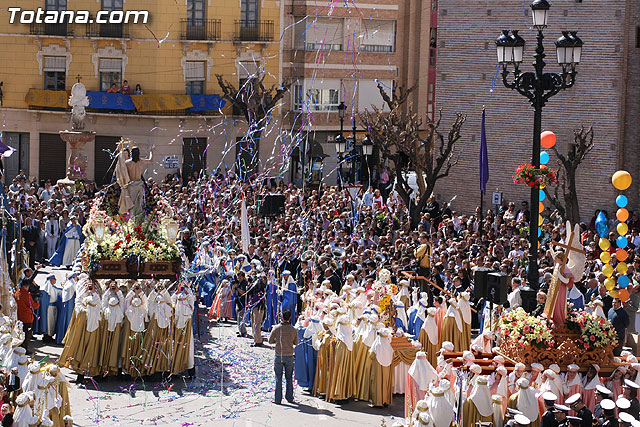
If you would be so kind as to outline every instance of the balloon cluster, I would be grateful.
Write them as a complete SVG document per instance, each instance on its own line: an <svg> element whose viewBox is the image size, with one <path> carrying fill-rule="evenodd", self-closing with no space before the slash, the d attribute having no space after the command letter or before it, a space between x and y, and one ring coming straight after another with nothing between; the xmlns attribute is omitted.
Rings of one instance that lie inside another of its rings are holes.
<svg viewBox="0 0 640 427"><path fill-rule="evenodd" d="M599 213L596 219L596 230L600 236L599 247L603 251L600 255L600 259L604 264L602 270L603 274L607 277L604 282L605 287L613 298L619 298L625 302L629 297L629 291L626 289L630 282L629 276L626 275L628 268L626 261L628 254L626 248L628 244L628 240L626 236L629 230L626 222L629 217L629 213L626 207L628 203L628 199L624 194L619 194L616 199L616 204L618 208L616 215L618 221L616 228L618 235L615 241L616 247L615 254L617 262L615 269L611 263L611 242L606 237L608 232L608 228L606 222L606 217L603 212ZM620 191L626 190L631 185L632 179L629 172L621 170L613 174L612 179L612 183L615 188ZM617 282L613 275L616 270L618 274Z"/></svg>
<svg viewBox="0 0 640 427"><path fill-rule="evenodd" d="M540 136L540 142L542 147L548 149L552 148L556 143L556 136L553 132L549 131L543 131ZM543 221L542 213L545 209L543 201L545 200L546 196L541 184L539 192L539 214L538 219L539 223L538 232L538 238L540 238L542 233L540 227L542 225ZM550 160L550 154L546 151L541 151L540 156L540 162L541 168L546 167L546 166Z"/></svg>

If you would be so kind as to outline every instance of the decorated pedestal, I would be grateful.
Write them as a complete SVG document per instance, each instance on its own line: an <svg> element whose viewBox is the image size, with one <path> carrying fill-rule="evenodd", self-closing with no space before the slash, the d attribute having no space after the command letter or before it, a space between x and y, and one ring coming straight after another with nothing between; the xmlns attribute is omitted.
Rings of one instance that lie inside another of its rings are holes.
<svg viewBox="0 0 640 427"><path fill-rule="evenodd" d="M124 260L115 261L107 260L101 260L96 263L91 270L90 274L91 278L100 279L118 278L125 279L144 279L148 278L163 279L175 279L179 276L181 268L181 262L178 258L177 260L134 263Z"/></svg>

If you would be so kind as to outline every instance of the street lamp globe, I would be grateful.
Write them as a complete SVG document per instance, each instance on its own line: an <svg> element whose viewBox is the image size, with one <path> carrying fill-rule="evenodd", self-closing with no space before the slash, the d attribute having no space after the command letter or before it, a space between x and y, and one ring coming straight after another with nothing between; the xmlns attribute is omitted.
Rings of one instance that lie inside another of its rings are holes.
<svg viewBox="0 0 640 427"><path fill-rule="evenodd" d="M547 27L547 23L548 13L550 6L547 0L534 0L530 5L532 10L533 20L533 26L540 30L541 30Z"/></svg>
<svg viewBox="0 0 640 427"><path fill-rule="evenodd" d="M368 156L372 155L373 151L373 143L369 137L369 135L366 135L362 142L362 145L363 155Z"/></svg>
<svg viewBox="0 0 640 427"><path fill-rule="evenodd" d="M557 54L557 60L559 65L566 66L572 62L573 53L573 49L574 43L571 39L568 31L562 31L562 36L558 38L555 42Z"/></svg>
<svg viewBox="0 0 640 427"><path fill-rule="evenodd" d="M514 41L509 34L510 30L503 30L501 35L495 40L498 62L505 67L512 61L513 55L513 43Z"/></svg>
<svg viewBox="0 0 640 427"><path fill-rule="evenodd" d="M572 57L571 63L576 64L580 63L581 57L582 48L584 43L577 35L577 31L570 31L570 38L573 42Z"/></svg>
<svg viewBox="0 0 640 427"><path fill-rule="evenodd" d="M512 61L516 67L523 61L523 53L525 44L525 40L518 34L518 30L513 30L511 38L512 40L511 46L512 44L513 54Z"/></svg>
<svg viewBox="0 0 640 427"><path fill-rule="evenodd" d="M346 138L342 135L337 135L334 140L336 149L336 153L340 155L345 153L346 151Z"/></svg>
<svg viewBox="0 0 640 427"><path fill-rule="evenodd" d="M337 108L338 109L339 117L340 119L344 119L345 115L345 110L346 112L347 107L343 101L341 101Z"/></svg>

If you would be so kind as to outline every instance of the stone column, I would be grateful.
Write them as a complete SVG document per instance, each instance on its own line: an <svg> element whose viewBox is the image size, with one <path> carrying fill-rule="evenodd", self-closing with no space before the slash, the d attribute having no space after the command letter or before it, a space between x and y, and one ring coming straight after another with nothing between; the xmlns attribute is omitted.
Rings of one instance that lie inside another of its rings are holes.
<svg viewBox="0 0 640 427"><path fill-rule="evenodd" d="M62 140L69 144L71 150L71 154L69 157L67 168L67 177L73 180L86 179L86 170L88 166L86 163L83 151L84 146L89 142L93 142L95 139L95 132L91 131L60 131L60 136Z"/></svg>

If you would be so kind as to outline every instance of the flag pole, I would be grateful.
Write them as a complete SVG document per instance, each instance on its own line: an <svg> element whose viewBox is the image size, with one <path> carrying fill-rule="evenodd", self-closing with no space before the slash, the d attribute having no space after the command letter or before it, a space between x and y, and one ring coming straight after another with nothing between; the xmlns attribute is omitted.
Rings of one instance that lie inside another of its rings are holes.
<svg viewBox="0 0 640 427"><path fill-rule="evenodd" d="M484 205L484 191L482 183L482 179L480 179L480 205L479 228L479 236L481 240L483 235L484 221L483 207ZM482 149L483 151L482 144L486 142L482 139L485 138L485 104L482 107L482 113L481 136L481 149L480 155L481 159L480 162L482 162ZM482 174L482 171L479 172Z"/></svg>

